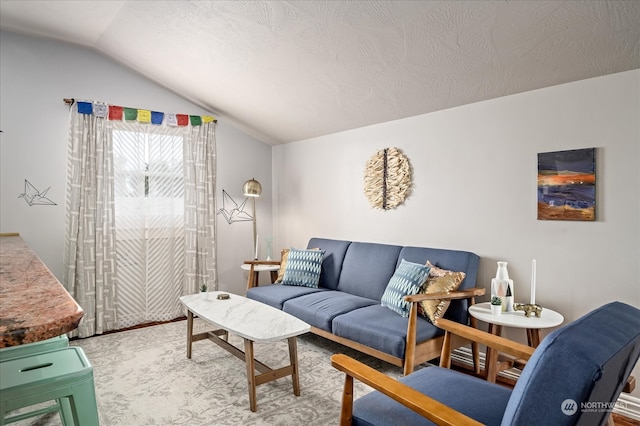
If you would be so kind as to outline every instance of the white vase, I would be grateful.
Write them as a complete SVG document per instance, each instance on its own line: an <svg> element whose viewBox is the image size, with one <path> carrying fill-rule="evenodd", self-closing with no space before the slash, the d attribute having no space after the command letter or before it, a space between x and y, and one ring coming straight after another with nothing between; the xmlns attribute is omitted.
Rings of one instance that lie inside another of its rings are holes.
<svg viewBox="0 0 640 426"><path fill-rule="evenodd" d="M491 305L491 311L492 315L501 315L502 309L502 305Z"/></svg>
<svg viewBox="0 0 640 426"><path fill-rule="evenodd" d="M200 294L200 298L204 300L207 300L208 298L208 292L202 292L201 290Z"/></svg>
<svg viewBox="0 0 640 426"><path fill-rule="evenodd" d="M509 274L507 268L508 262L502 261L498 261L497 264L498 265L496 274L495 278L499 280L509 280Z"/></svg>
<svg viewBox="0 0 640 426"><path fill-rule="evenodd" d="M513 280L509 279L509 275L507 267L508 262L502 261L497 261L497 268L496 277L492 279L491 290L491 296L497 296L501 298L503 302L501 306L502 311L511 312L513 311L513 289Z"/></svg>

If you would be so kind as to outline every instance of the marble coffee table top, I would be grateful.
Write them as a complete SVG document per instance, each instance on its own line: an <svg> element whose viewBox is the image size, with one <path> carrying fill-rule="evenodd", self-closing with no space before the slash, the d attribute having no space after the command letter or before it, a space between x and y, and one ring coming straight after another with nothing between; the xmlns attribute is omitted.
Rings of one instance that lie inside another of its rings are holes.
<svg viewBox="0 0 640 426"><path fill-rule="evenodd" d="M207 298L203 299L200 294L183 296L179 299L191 312L204 320L217 326L231 333L258 343L278 341L305 333L310 331L310 325L291 315L263 303L237 295L225 292L214 291L207 293ZM229 299L220 300L216 297L221 293L230 295Z"/></svg>

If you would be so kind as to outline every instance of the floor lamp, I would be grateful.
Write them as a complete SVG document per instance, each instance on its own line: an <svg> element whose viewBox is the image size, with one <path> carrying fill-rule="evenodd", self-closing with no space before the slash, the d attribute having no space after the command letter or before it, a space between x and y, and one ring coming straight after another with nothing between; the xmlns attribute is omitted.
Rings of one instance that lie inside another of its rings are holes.
<svg viewBox="0 0 640 426"><path fill-rule="evenodd" d="M243 192L245 196L252 198L252 207L253 205L252 218L253 224L254 260L258 260L258 249L257 230L256 205L255 199L261 195L262 189L261 184L253 178L245 182L243 186Z"/></svg>

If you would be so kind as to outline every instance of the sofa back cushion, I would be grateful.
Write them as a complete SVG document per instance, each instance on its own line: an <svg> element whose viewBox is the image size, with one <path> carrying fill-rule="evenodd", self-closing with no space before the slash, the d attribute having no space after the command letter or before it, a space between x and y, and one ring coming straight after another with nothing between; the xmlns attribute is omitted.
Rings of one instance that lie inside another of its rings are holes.
<svg viewBox="0 0 640 426"><path fill-rule="evenodd" d="M476 282L480 258L476 254L464 251L409 246L403 247L399 255L398 265L401 259L411 262L425 264L428 259L434 265L440 268L457 272L463 272L467 275L458 288L460 290L476 287ZM465 300L453 300L446 312L445 317L454 321L466 324L469 316L467 312L468 306L466 298Z"/></svg>
<svg viewBox="0 0 640 426"><path fill-rule="evenodd" d="M372 243L352 242L349 246L345 255L337 289L355 295L375 300L380 301L390 279L393 275L399 262L398 256L402 248L401 246Z"/></svg>
<svg viewBox="0 0 640 426"><path fill-rule="evenodd" d="M325 253L322 262L321 272L319 282L319 287L333 290L337 289L344 259L347 249L351 243L350 241L336 240L320 238L311 238L307 246L308 249L322 249Z"/></svg>

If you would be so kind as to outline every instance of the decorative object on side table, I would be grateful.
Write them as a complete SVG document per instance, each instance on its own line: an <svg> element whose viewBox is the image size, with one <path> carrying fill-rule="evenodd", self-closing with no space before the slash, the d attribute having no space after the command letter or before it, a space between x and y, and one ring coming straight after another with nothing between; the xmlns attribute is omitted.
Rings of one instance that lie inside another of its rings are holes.
<svg viewBox="0 0 640 426"><path fill-rule="evenodd" d="M200 295L201 299L207 299L207 298L208 292L207 294L208 287L205 282L200 286Z"/></svg>
<svg viewBox="0 0 640 426"><path fill-rule="evenodd" d="M492 296L491 299L491 313L494 315L500 315L502 311L502 298L498 296Z"/></svg>
<svg viewBox="0 0 640 426"><path fill-rule="evenodd" d="M269 236L265 237L267 255L266 258L267 261L271 261L272 259L271 255L273 238L272 236Z"/></svg>
<svg viewBox="0 0 640 426"><path fill-rule="evenodd" d="M539 318L541 317L542 307L538 305L534 304L526 304L518 303L514 304L514 311L520 311L520 310L524 311L526 317L529 318L531 317L531 312L532 314L533 312L535 317Z"/></svg>
<svg viewBox="0 0 640 426"><path fill-rule="evenodd" d="M502 298L502 310L508 312L513 312L513 296L514 298L513 281L509 277L507 266L508 262L502 261L497 262L498 267L497 268L496 277L492 279L491 288L491 295L492 297L496 296Z"/></svg>

